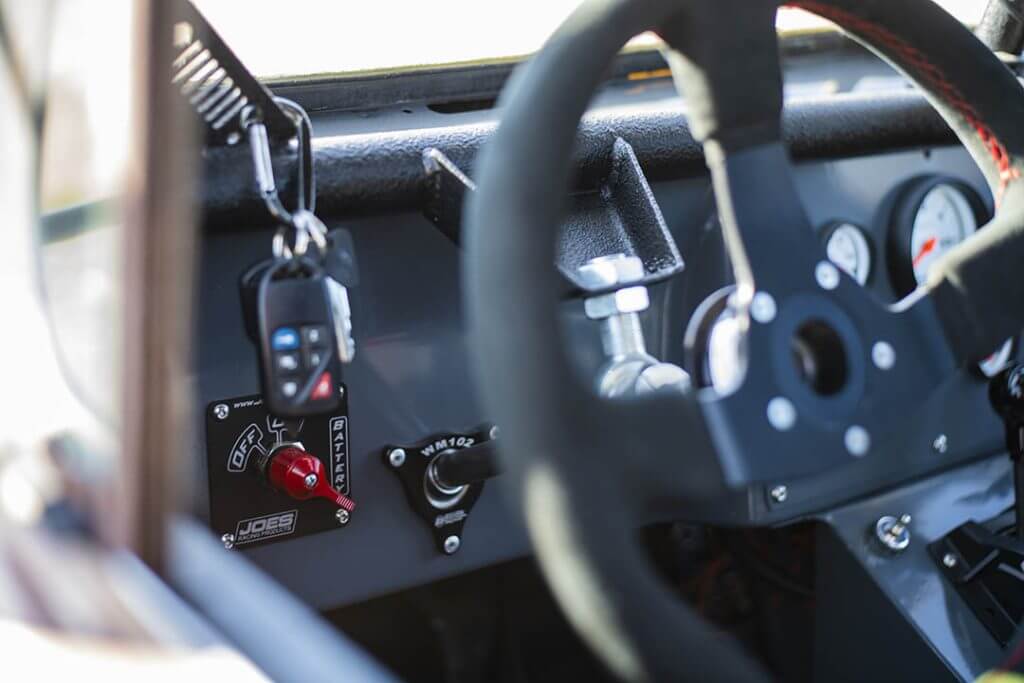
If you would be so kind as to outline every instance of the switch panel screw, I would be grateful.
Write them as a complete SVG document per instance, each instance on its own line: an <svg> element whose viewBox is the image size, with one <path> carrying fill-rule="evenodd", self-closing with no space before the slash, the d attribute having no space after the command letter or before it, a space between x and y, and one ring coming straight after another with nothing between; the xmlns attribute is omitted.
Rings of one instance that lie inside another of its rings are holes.
<svg viewBox="0 0 1024 683"><path fill-rule="evenodd" d="M770 490L770 498L776 503L784 503L788 497L788 488L784 485L777 485Z"/></svg>
<svg viewBox="0 0 1024 683"><path fill-rule="evenodd" d="M346 525L350 520L350 513L346 510L342 509L338 509L335 514L337 522L341 525Z"/></svg>
<svg viewBox="0 0 1024 683"><path fill-rule="evenodd" d="M388 460L392 467L399 468L405 463L406 457L406 452L401 448L396 448L389 451Z"/></svg>
<svg viewBox="0 0 1024 683"><path fill-rule="evenodd" d="M940 454L945 454L948 449L948 437L944 434L940 434L933 440L932 447L934 451Z"/></svg>
<svg viewBox="0 0 1024 683"><path fill-rule="evenodd" d="M214 416L219 420L223 420L227 418L230 412L229 407L225 404L221 403L214 406L213 411Z"/></svg>
<svg viewBox="0 0 1024 683"><path fill-rule="evenodd" d="M450 556L459 550L461 543L459 536L451 535L444 539L443 546L444 552Z"/></svg>
<svg viewBox="0 0 1024 683"><path fill-rule="evenodd" d="M955 567L958 563L957 558L951 553L947 553L942 557L942 562L945 567L951 569Z"/></svg>
<svg viewBox="0 0 1024 683"><path fill-rule="evenodd" d="M234 534L226 533L222 535L221 539L225 549L232 549L234 546L235 538Z"/></svg>

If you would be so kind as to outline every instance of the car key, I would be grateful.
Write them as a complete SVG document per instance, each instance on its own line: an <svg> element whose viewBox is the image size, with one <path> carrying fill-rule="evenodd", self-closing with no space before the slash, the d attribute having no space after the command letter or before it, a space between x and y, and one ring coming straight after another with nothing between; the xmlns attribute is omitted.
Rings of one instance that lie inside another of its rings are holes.
<svg viewBox="0 0 1024 683"><path fill-rule="evenodd" d="M264 399L270 412L282 418L295 418L335 411L339 403L340 360L335 315L337 294L333 292L331 282L320 265L307 257L296 257L291 259L282 259L269 266L261 276L257 297L257 309L262 383Z"/></svg>

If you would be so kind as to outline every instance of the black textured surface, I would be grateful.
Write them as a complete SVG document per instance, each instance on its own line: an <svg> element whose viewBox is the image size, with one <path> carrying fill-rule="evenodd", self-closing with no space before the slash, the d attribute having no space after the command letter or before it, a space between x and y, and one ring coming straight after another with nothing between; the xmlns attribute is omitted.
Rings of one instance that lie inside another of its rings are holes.
<svg viewBox="0 0 1024 683"><path fill-rule="evenodd" d="M423 150L434 147L471 175L477 152L495 131L498 113L495 109L489 121L322 138L314 140L319 212L330 216L348 216L423 208L429 195L430 183L423 166ZM910 92L859 93L802 98L787 104L782 125L790 153L797 159L840 158L900 148L952 144L956 137L921 94ZM649 181L666 180L705 173L703 153L684 119L684 101L672 98L657 106L630 111L621 107L593 110L582 121L574 155L578 187L594 188L610 172L612 146L617 136L630 143ZM263 222L265 211L256 191L247 149L242 146L210 149L205 158L202 187L205 222L211 227L230 230L244 229L254 221ZM291 180L286 178L287 161L281 160L278 174L285 195L292 194ZM630 97L624 94L620 104L629 104Z"/></svg>

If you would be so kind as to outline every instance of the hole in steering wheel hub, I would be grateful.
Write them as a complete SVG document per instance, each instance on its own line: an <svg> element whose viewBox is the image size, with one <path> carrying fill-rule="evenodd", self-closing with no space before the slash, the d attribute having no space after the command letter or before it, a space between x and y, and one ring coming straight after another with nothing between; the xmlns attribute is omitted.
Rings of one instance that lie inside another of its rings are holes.
<svg viewBox="0 0 1024 683"><path fill-rule="evenodd" d="M820 319L815 318L805 322L796 329L791 340L791 348L794 365L798 375L805 384L820 396L831 396L839 393L846 386L849 375L849 367L846 351L841 337L832 326Z"/></svg>

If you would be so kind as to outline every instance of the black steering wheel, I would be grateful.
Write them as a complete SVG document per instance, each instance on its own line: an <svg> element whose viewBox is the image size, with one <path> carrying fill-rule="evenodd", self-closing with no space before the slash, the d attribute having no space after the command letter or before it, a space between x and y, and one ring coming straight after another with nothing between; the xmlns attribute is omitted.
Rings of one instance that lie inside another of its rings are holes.
<svg viewBox="0 0 1024 683"><path fill-rule="evenodd" d="M477 166L479 190L468 207L464 271L480 391L489 414L503 426L505 457L516 502L522 509L541 565L571 621L612 669L627 680L758 679L764 674L735 644L703 623L655 578L633 536L638 509L653 502L679 505L739 485L811 474L858 457L886 457L886 443L909 411L940 390L944 382L1024 326L1024 278L1017 274L1024 255L1024 182L1020 177L1024 144L1024 93L1012 73L962 25L928 0L800 0L790 3L833 21L908 75L922 89L974 157L991 187L998 207L995 219L932 269L928 284L894 306L882 304L845 275L821 272L825 257L799 201L781 136L782 82L775 27L778 0L593 0L580 7L527 65L515 74L502 96L503 121ZM745 331L745 373L740 386L726 396L703 388L686 394L656 393L628 400L603 400L576 371L561 340L554 244L570 177L574 136L584 109L612 59L630 37L652 29L666 41L674 79L685 94L690 128L703 145L737 287L731 303ZM811 318L834 332L820 353L845 353L848 375L839 389L824 396L800 378L790 356L794 331ZM888 343L896 361L881 368L871 355L877 342ZM789 420L770 419L770 404L780 396L790 402Z"/></svg>

